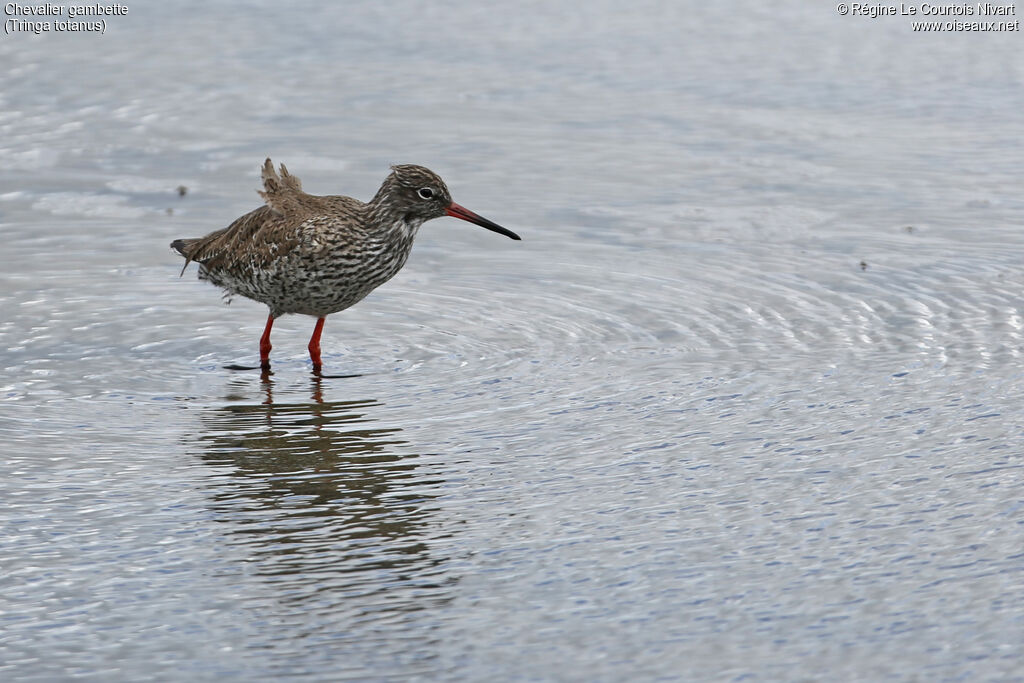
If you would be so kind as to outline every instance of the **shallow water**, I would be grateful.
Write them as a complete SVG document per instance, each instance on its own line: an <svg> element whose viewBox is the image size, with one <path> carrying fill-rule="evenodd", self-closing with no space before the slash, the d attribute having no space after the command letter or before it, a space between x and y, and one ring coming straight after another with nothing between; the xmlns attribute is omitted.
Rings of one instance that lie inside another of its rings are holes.
<svg viewBox="0 0 1024 683"><path fill-rule="evenodd" d="M801 3L552 8L544 2L490 8L460 3L338 5L293 14L271 3L130 7L101 35L5 35L0 94L0 361L0 428L7 454L0 461L0 674L5 680L456 679L651 680L655 679L1020 680L1024 631L1024 372L1022 366L1020 140L1024 138L1024 64L1018 34L914 34L904 19L845 17ZM258 167L267 154L287 164L309 191L370 197L392 163L422 163L444 175L457 201L523 235L519 244L455 220L427 223L404 271L358 306L329 318L323 340L325 370L348 378L313 378L304 349L313 320L286 316L275 325L274 375L226 371L225 364L253 364L266 309L241 299L228 306L166 247L172 238L202 235L257 205Z"/></svg>

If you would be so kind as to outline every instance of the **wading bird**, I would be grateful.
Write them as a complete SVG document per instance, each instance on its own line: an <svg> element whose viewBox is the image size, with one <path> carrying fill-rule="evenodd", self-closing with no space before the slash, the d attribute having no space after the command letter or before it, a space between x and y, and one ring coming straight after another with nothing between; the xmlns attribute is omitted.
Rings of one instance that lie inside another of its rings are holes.
<svg viewBox="0 0 1024 683"><path fill-rule="evenodd" d="M320 338L326 316L349 308L394 276L407 261L417 229L426 221L447 215L468 221L518 241L520 236L454 202L443 180L429 169L415 165L396 165L369 203L345 196L318 196L302 192L300 180L281 165L279 174L268 157L262 170L264 206L236 219L231 225L202 237L176 240L170 246L186 259L185 268L192 260L199 264L198 277L224 289L227 295L240 295L269 305L269 316L260 343L260 368L269 371L270 335L275 318L287 313L310 315L317 319L308 347L315 374L321 373Z"/></svg>

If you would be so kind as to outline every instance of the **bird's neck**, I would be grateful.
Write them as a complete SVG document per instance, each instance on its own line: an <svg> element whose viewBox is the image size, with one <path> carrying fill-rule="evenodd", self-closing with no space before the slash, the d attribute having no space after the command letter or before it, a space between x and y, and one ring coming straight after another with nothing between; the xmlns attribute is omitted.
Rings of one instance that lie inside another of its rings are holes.
<svg viewBox="0 0 1024 683"><path fill-rule="evenodd" d="M424 218L403 213L397 210L386 201L381 201L382 197L379 192L376 197L367 204L368 218L367 223L372 226L375 232L386 239L402 241L411 240L416 234L420 226L425 222Z"/></svg>

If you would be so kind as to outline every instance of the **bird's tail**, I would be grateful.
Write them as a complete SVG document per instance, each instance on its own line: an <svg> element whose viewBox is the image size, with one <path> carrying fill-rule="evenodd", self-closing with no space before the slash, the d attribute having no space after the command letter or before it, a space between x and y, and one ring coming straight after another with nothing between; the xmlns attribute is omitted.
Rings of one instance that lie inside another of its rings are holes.
<svg viewBox="0 0 1024 683"><path fill-rule="evenodd" d="M181 255L188 258L187 249L189 244L195 241L194 239L175 239L169 246Z"/></svg>
<svg viewBox="0 0 1024 683"><path fill-rule="evenodd" d="M189 246L191 246L200 240L194 238L190 239L175 239L170 245L170 247L186 259L186 261L179 276L180 277L184 274L185 270L192 260L190 256L191 251Z"/></svg>

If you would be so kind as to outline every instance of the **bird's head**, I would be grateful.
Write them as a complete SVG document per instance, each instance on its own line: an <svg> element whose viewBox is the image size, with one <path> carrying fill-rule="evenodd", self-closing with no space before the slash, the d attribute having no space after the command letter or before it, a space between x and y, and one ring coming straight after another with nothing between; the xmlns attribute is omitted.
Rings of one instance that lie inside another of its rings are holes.
<svg viewBox="0 0 1024 683"><path fill-rule="evenodd" d="M406 217L408 222L420 222L447 215L462 219L516 240L522 239L513 232L455 203L444 181L435 173L424 167L416 165L392 165L392 172L385 181L375 201L379 198L387 201L395 211Z"/></svg>

